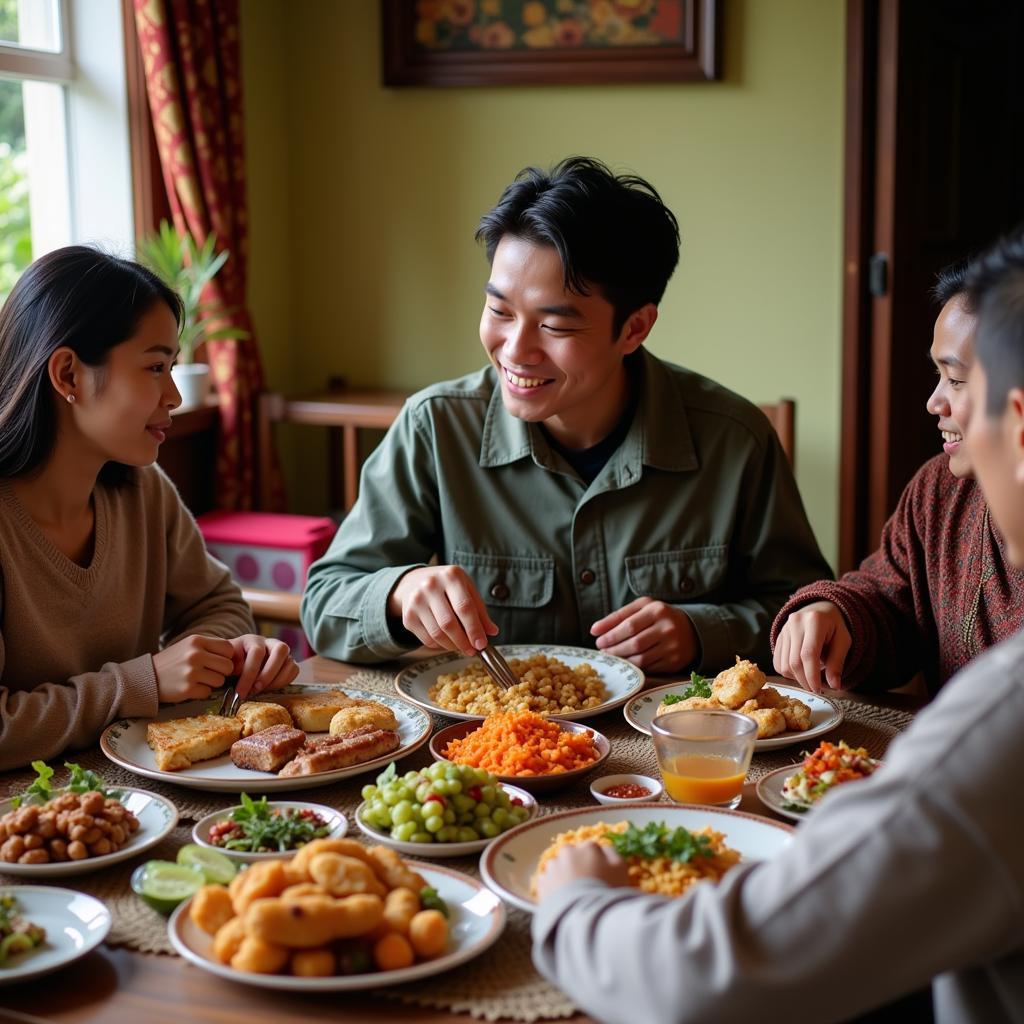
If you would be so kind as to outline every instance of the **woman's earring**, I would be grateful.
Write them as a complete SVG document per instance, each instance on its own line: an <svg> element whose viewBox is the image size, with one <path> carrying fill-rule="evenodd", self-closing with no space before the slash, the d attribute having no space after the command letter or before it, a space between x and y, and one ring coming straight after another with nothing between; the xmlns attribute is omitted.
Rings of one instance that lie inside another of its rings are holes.
<svg viewBox="0 0 1024 1024"><path fill-rule="evenodd" d="M69 393L66 397L67 403L75 403L75 396L73 393Z"/></svg>

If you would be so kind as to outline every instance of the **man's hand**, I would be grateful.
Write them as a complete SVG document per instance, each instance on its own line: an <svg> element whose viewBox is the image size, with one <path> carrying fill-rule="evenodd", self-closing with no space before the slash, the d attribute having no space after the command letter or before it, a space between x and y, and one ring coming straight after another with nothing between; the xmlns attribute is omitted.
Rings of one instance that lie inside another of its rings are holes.
<svg viewBox="0 0 1024 1024"><path fill-rule="evenodd" d="M564 845L547 865L537 880L537 891L538 901L542 901L562 886L580 878L594 878L614 887L628 886L629 882L626 864L613 848L596 842L587 842L580 844Z"/></svg>
<svg viewBox="0 0 1024 1024"><path fill-rule="evenodd" d="M841 610L831 601L819 601L802 607L789 616L778 637L774 653L774 667L779 674L792 679L801 686L816 693L823 691L822 675L829 688L838 689L842 687L842 669L853 640Z"/></svg>
<svg viewBox="0 0 1024 1024"><path fill-rule="evenodd" d="M233 647L231 641L211 636L190 635L153 655L153 664L156 677L159 701L166 703L177 703L192 699L207 699L212 689L222 686L226 677L234 672Z"/></svg>
<svg viewBox="0 0 1024 1024"><path fill-rule="evenodd" d="M699 641L693 624L685 613L677 608L649 597L641 597L594 623L591 628L591 634L597 637L597 647L606 653L626 659L646 670L665 672L677 671L693 663L699 655Z"/></svg>
<svg viewBox="0 0 1024 1024"><path fill-rule="evenodd" d="M243 701L250 696L287 686L296 678L300 668L291 656L290 648L282 640L267 638L258 634L246 634L228 641L232 649L233 671L237 676L236 691Z"/></svg>
<svg viewBox="0 0 1024 1024"><path fill-rule="evenodd" d="M418 638L427 647L458 651L472 657L487 645L489 636L498 634L498 628L490 618L485 605L469 576L460 567L447 565L423 567L411 570L400 578L389 596L387 611L394 618L400 617L404 627Z"/></svg>

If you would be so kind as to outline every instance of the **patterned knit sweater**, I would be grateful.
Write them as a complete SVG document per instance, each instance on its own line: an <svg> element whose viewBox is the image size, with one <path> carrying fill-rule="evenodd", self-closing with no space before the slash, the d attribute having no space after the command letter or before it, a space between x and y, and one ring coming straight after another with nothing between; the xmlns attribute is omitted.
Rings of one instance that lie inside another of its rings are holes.
<svg viewBox="0 0 1024 1024"><path fill-rule="evenodd" d="M901 686L922 671L929 694L934 695L951 676L981 652L1018 631L1024 623L1024 572L1009 564L979 487L973 479L958 479L949 472L947 456L939 455L925 463L904 490L896 510L883 529L880 548L837 582L824 581L799 589L777 615L770 634L773 647L788 616L802 605L829 599L841 609L851 630L852 644L843 668L843 687L881 690Z"/></svg>
<svg viewBox="0 0 1024 1024"><path fill-rule="evenodd" d="M15 496L8 480L0 480L0 771L55 756L68 747L80 748L95 742L103 728L118 717L156 715L158 700L152 654L185 635L198 633L228 638L255 631L251 614L224 566L209 557L198 529L171 482L156 466L138 471L136 481L118 489L98 484L94 492L95 526L94 552L89 566L83 568L63 555L47 538Z"/></svg>

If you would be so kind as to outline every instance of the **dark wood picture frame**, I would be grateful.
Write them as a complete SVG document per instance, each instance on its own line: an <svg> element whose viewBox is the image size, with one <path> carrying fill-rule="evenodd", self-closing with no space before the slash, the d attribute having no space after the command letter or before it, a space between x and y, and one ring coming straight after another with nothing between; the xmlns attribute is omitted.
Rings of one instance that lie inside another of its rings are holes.
<svg viewBox="0 0 1024 1024"><path fill-rule="evenodd" d="M667 44L554 47L531 49L491 48L451 51L433 50L416 42L415 33L417 16L415 0L382 0L383 85L388 86L471 86L505 84L574 84L711 81L721 77L721 0L680 0L682 44Z"/></svg>

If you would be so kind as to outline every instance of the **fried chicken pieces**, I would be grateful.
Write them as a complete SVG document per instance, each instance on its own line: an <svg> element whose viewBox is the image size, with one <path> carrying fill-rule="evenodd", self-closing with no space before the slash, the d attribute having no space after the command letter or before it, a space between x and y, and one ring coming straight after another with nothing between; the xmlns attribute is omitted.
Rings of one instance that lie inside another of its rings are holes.
<svg viewBox="0 0 1024 1024"><path fill-rule="evenodd" d="M754 663L737 657L735 665L718 674L711 684L711 698L695 696L670 704L661 703L655 716L680 710L733 710L752 718L758 725L757 739L765 739L789 731L804 732L811 726L811 708L798 699L784 695L772 687L765 686L766 677Z"/></svg>

